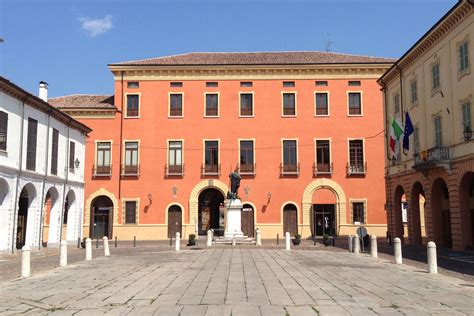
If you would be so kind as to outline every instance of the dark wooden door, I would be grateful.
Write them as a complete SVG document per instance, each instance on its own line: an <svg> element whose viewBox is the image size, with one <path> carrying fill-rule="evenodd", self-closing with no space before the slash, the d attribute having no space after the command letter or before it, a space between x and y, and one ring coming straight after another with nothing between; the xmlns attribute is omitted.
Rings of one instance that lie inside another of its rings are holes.
<svg viewBox="0 0 474 316"><path fill-rule="evenodd" d="M246 204L245 206L244 204L241 214L241 228L244 235L250 237L254 237L254 211L251 205Z"/></svg>
<svg viewBox="0 0 474 316"><path fill-rule="evenodd" d="M182 212L181 207L180 207L176 205L172 205L168 210L168 237L176 238L175 237L178 231L181 235L182 233Z"/></svg>
<svg viewBox="0 0 474 316"><path fill-rule="evenodd" d="M442 210L443 228L443 242L445 247L452 247L452 238L451 223L450 210L448 209L444 209Z"/></svg>
<svg viewBox="0 0 474 316"><path fill-rule="evenodd" d="M19 206L18 215L17 226L16 247L17 249L21 249L25 244L26 240L27 218L28 212L28 205L29 201L28 198L23 195L21 195L19 201ZM23 191L22 194L24 194Z"/></svg>
<svg viewBox="0 0 474 316"><path fill-rule="evenodd" d="M335 209L334 204L313 204L313 217L314 221L313 226L315 230L315 235L318 236L331 235L335 235Z"/></svg>
<svg viewBox="0 0 474 316"><path fill-rule="evenodd" d="M109 234L109 215L110 209L105 207L99 207L94 210L93 232L94 233L92 235L94 239L101 239L105 236L110 237Z"/></svg>
<svg viewBox="0 0 474 316"><path fill-rule="evenodd" d="M297 210L295 206L293 205L288 205L284 207L283 216L283 229L284 227L283 235L287 232L289 232L291 236L293 236L298 232L297 227Z"/></svg>

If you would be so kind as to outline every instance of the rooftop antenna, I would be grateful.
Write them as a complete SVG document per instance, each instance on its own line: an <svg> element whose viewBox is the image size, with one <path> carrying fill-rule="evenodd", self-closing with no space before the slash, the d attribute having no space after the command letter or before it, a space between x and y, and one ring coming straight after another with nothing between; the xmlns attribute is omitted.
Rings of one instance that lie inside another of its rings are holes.
<svg viewBox="0 0 474 316"><path fill-rule="evenodd" d="M328 32L325 37L325 52L330 52L331 50L331 46L333 43L330 38L330 34Z"/></svg>

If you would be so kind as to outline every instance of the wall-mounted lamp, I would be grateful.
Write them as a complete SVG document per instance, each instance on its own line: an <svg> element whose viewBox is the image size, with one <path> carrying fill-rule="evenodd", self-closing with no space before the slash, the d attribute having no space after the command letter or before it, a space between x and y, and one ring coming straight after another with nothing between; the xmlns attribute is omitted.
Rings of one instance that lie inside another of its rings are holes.
<svg viewBox="0 0 474 316"><path fill-rule="evenodd" d="M152 204L152 194L150 193L148 194L149 204Z"/></svg>
<svg viewBox="0 0 474 316"><path fill-rule="evenodd" d="M464 141L466 142L470 142L472 137L472 129L468 126L466 126L463 133L464 137Z"/></svg>
<svg viewBox="0 0 474 316"><path fill-rule="evenodd" d="M77 157L74 162L74 164L77 170L78 167L79 169L80 162Z"/></svg>
<svg viewBox="0 0 474 316"><path fill-rule="evenodd" d="M173 198L176 198L177 196L178 188L177 186L173 186L172 189Z"/></svg>
<svg viewBox="0 0 474 316"><path fill-rule="evenodd" d="M244 191L245 198L247 199L248 198L249 190L249 186L245 186L243 191Z"/></svg>
<svg viewBox="0 0 474 316"><path fill-rule="evenodd" d="M267 205L270 201L272 196L272 193L270 192L267 193L267 199L268 197Z"/></svg>

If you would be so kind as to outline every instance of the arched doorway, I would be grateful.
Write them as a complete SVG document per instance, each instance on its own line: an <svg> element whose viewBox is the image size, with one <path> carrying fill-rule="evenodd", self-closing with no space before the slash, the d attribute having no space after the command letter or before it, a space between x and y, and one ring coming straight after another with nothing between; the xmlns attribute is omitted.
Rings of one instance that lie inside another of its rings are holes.
<svg viewBox="0 0 474 316"><path fill-rule="evenodd" d="M178 231L181 235L182 233L182 210L180 206L178 205L171 205L168 209L168 238L172 237L173 239Z"/></svg>
<svg viewBox="0 0 474 316"><path fill-rule="evenodd" d="M59 193L55 187L51 187L47 192L45 198L43 207L44 213L44 225L43 229L42 242L43 246L47 246L47 244L57 244L59 240L59 226L61 207L59 202L58 204Z"/></svg>
<svg viewBox="0 0 474 316"><path fill-rule="evenodd" d="M90 234L91 238L98 238L100 239L106 236L110 239L112 238L113 214L113 208L114 206L112 200L106 196L102 195L93 199L91 203L91 213L90 230Z"/></svg>
<svg viewBox="0 0 474 316"><path fill-rule="evenodd" d="M422 231L422 213L423 215L423 225L424 223L424 195L425 195L422 184L420 182L416 182L412 188L409 211L409 217L408 224L410 240L411 244L421 244L423 232Z"/></svg>
<svg viewBox="0 0 474 316"><path fill-rule="evenodd" d="M392 216L394 217L393 225L394 223L393 233L395 234L392 238L399 237L403 242L404 232L405 228L404 227L403 210L406 205L405 193L403 188L400 185L395 188L394 201L393 212Z"/></svg>
<svg viewBox="0 0 474 316"><path fill-rule="evenodd" d="M209 188L202 191L199 196L198 217L198 235L205 235L209 229L214 229L214 234L217 236L223 236L225 227L224 216L223 208L224 196L218 189L213 188Z"/></svg>
<svg viewBox="0 0 474 316"><path fill-rule="evenodd" d="M7 182L7 181L2 178L0 178L0 208L3 208L5 205L7 201L7 199L6 198L9 193L9 186Z"/></svg>
<svg viewBox="0 0 474 316"><path fill-rule="evenodd" d="M441 178L439 178L434 181L432 189L431 197L432 217L433 237L435 242L439 245L445 247L452 248L452 239L451 218L449 200L449 193L446 182Z"/></svg>
<svg viewBox="0 0 474 316"><path fill-rule="evenodd" d="M459 197L460 201L461 221L462 245L463 248L472 250L474 247L474 172L467 172L462 178L460 185Z"/></svg>
<svg viewBox="0 0 474 316"><path fill-rule="evenodd" d="M289 232L291 236L294 236L297 232L298 234L297 219L297 206L291 203L289 203L284 206L283 211L283 234L284 236L286 232Z"/></svg>
<svg viewBox="0 0 474 316"><path fill-rule="evenodd" d="M28 213L29 209L36 195L36 191L34 187L31 183L27 183L23 188L20 194L18 205L17 229L16 242L16 248L21 249L27 242L27 235Z"/></svg>
<svg viewBox="0 0 474 316"><path fill-rule="evenodd" d="M66 199L64 205L64 210L62 228L62 239L69 240L74 240L77 238L75 232L75 226L78 225L78 220L76 217L78 216L76 208L76 196L74 191L70 190L66 196Z"/></svg>
<svg viewBox="0 0 474 316"><path fill-rule="evenodd" d="M254 224L254 209L252 205L247 203L243 204L243 208L241 214L241 229L242 231L244 236L250 237L254 237L254 233L255 229Z"/></svg>
<svg viewBox="0 0 474 316"><path fill-rule="evenodd" d="M312 199L312 236L323 237L321 236L328 235L335 236L336 234L337 221L336 214L336 208L337 202L336 197L332 190L325 188L318 188L314 193Z"/></svg>
<svg viewBox="0 0 474 316"><path fill-rule="evenodd" d="M7 216L1 215L4 218L0 218L0 251L10 249L12 241L10 235L12 228L12 222ZM11 198L9 198L10 189L7 181L0 177L0 214L9 214L11 207Z"/></svg>

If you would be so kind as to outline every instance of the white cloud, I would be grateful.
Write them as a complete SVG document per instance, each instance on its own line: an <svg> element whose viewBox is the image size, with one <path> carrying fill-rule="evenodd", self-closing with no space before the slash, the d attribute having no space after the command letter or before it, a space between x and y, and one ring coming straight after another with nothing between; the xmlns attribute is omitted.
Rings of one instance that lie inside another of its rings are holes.
<svg viewBox="0 0 474 316"><path fill-rule="evenodd" d="M113 28L112 15L108 15L101 19L92 19L88 17L82 17L78 19L81 23L81 27L86 31L87 31L90 36L93 37L100 35L108 31Z"/></svg>

